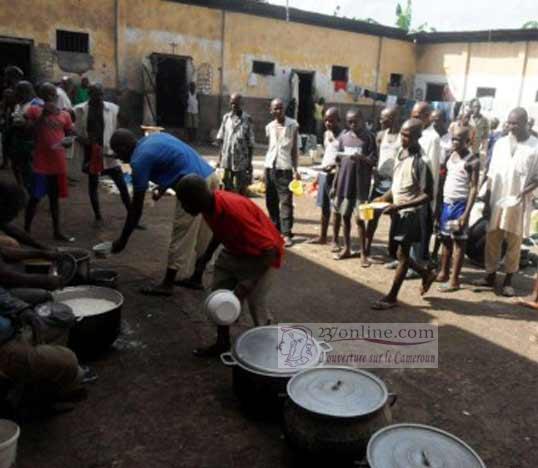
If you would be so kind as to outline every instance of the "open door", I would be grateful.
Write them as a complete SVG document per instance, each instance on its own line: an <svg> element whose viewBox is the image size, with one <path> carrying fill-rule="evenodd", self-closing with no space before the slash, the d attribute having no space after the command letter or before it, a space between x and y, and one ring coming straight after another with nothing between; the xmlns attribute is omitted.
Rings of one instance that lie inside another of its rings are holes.
<svg viewBox="0 0 538 468"><path fill-rule="evenodd" d="M19 67L24 73L25 79L32 79L31 72L31 54L33 43L31 40L5 37L0 37L0 76L2 76L6 67L12 65Z"/></svg>

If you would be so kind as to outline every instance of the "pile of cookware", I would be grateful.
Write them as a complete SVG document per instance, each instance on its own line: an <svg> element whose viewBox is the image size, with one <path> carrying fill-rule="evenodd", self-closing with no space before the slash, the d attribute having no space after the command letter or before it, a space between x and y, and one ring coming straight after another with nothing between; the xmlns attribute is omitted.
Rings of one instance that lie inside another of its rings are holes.
<svg viewBox="0 0 538 468"><path fill-rule="evenodd" d="M278 355L286 345L277 326L252 328L239 336L230 352L221 355L222 363L233 368L233 382L234 390L241 403L249 412L258 411L259 415L272 414L278 409L287 443L301 456L313 460L330 460L334 466L334 460L356 462L366 459L371 468L457 468L485 468L483 461L469 446L455 436L436 428L414 424L392 424L391 408L396 402L396 395L390 393L382 380L370 372L348 367L326 366L326 355L331 349L328 344L309 337L308 363L294 369L279 365Z"/></svg>
<svg viewBox="0 0 538 468"><path fill-rule="evenodd" d="M30 261L25 264L26 273L59 274L64 278L67 287L52 294L55 302L64 303L70 306L76 318L76 323L70 330L69 347L75 351L79 357L86 359L95 357L107 350L118 337L121 329L121 312L124 298L117 290L118 274L112 270L96 269L91 267L91 256L90 251L84 249L70 248L62 248L60 259L56 262L42 260ZM92 301L96 306L92 312Z"/></svg>

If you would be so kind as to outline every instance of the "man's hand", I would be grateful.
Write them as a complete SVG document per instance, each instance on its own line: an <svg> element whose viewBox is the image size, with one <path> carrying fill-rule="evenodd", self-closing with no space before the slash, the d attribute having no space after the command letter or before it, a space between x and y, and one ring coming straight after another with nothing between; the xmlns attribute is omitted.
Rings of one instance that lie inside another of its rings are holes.
<svg viewBox="0 0 538 468"><path fill-rule="evenodd" d="M293 176L295 180L299 181L301 180L301 176L298 170L297 169L293 169Z"/></svg>
<svg viewBox="0 0 538 468"><path fill-rule="evenodd" d="M465 229L468 223L468 218L467 216L463 216L458 219L459 230L461 231L461 230Z"/></svg>
<svg viewBox="0 0 538 468"><path fill-rule="evenodd" d="M114 255L115 254L122 252L125 248L126 246L126 242L121 239L117 239L117 240L113 242L111 251Z"/></svg>
<svg viewBox="0 0 538 468"><path fill-rule="evenodd" d="M390 215L395 214L399 211L399 207L398 206L394 204L390 204L390 205L386 207L383 211L383 214L388 214Z"/></svg>

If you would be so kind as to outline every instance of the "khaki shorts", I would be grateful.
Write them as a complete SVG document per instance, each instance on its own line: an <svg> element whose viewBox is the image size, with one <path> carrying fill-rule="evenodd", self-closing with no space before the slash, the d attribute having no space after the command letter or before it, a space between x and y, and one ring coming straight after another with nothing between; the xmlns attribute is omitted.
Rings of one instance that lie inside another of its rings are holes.
<svg viewBox="0 0 538 468"><path fill-rule="evenodd" d="M187 111L185 121L185 127L188 128L192 128L197 129L199 126L199 116L198 114L188 113Z"/></svg>
<svg viewBox="0 0 538 468"><path fill-rule="evenodd" d="M176 204L171 242L169 247L168 258L168 268L173 269L177 271L177 275L180 280L189 278L194 272L197 259L205 253L208 247L212 237L212 233L209 227L201 215L193 217L184 210L179 200L176 200ZM215 172L206 178L208 187L212 190L218 189L219 183L219 179Z"/></svg>
<svg viewBox="0 0 538 468"><path fill-rule="evenodd" d="M268 269L255 257L238 257L223 249L216 260L214 270L214 275L211 290L225 289L233 291L240 283L259 280L257 286L249 295L246 299L248 304L250 313L255 326L262 326L272 322L273 318L268 304L267 297L274 281L274 276L277 271L273 268Z"/></svg>

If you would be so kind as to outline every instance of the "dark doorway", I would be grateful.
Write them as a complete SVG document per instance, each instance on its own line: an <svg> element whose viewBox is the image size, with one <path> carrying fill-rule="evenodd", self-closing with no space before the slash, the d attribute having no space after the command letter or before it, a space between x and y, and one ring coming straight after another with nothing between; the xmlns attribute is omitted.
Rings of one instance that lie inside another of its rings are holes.
<svg viewBox="0 0 538 468"><path fill-rule="evenodd" d="M152 57L156 71L156 104L157 124L170 127L183 128L185 123L186 102L187 94L187 58L154 54Z"/></svg>
<svg viewBox="0 0 538 468"><path fill-rule="evenodd" d="M446 84L427 83L426 97L425 100L429 102L439 102L444 100L443 96Z"/></svg>
<svg viewBox="0 0 538 468"><path fill-rule="evenodd" d="M3 77L4 70L7 66L14 65L20 68L24 73L25 78L31 79L31 51L32 45L31 41L6 38L0 38L0 77Z"/></svg>
<svg viewBox="0 0 538 468"><path fill-rule="evenodd" d="M313 86L314 72L296 72L299 78L299 92L298 115L298 120L301 133L310 134L315 133L314 126L313 108L314 104L313 97Z"/></svg>

